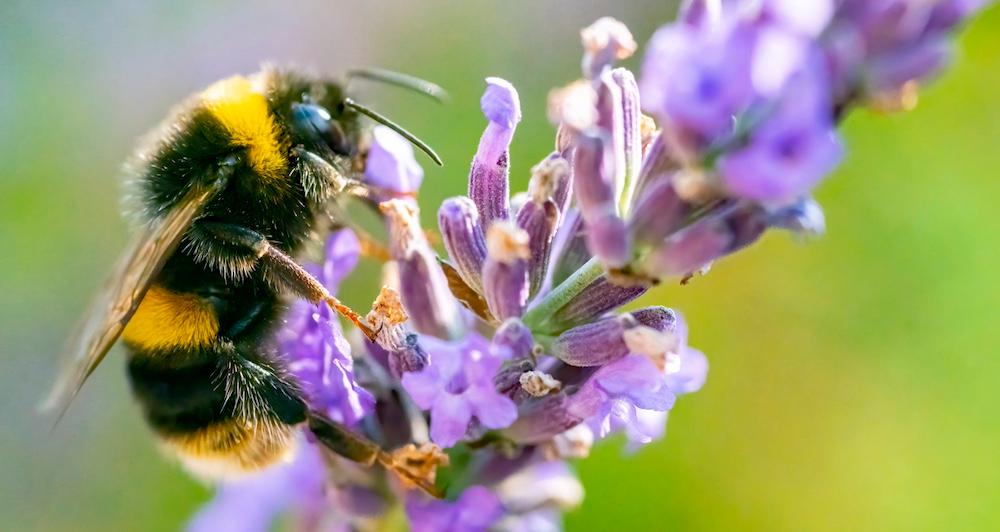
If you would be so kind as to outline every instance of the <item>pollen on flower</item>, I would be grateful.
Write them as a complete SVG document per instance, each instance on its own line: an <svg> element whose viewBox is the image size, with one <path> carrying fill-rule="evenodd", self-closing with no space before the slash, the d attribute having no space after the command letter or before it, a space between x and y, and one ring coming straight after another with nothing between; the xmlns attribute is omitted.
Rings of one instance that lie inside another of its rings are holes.
<svg viewBox="0 0 1000 532"><path fill-rule="evenodd" d="M576 459L588 457L595 439L593 431L587 424L581 423L553 437L552 440L543 446L543 451L549 459Z"/></svg>
<svg viewBox="0 0 1000 532"><path fill-rule="evenodd" d="M570 172L569 162L562 158L555 158L549 157L540 162L532 168L532 177L529 183L528 195L535 201L541 203L553 197L558 180Z"/></svg>
<svg viewBox="0 0 1000 532"><path fill-rule="evenodd" d="M378 321L386 324L393 325L401 324L406 321L408 317L402 305L398 292L387 286L383 286L373 305L372 311L369 315L370 322L373 313Z"/></svg>
<svg viewBox="0 0 1000 532"><path fill-rule="evenodd" d="M404 254L415 245L417 241L423 238L423 233L419 223L417 207L411 202L399 199L392 199L379 204L379 210L389 221L391 246Z"/></svg>
<svg viewBox="0 0 1000 532"><path fill-rule="evenodd" d="M547 108L550 121L556 124L563 124L572 130L581 131L588 129L596 124L599 117L597 106L598 95L591 84L584 80L580 80L564 87L552 90L548 97Z"/></svg>
<svg viewBox="0 0 1000 532"><path fill-rule="evenodd" d="M910 80L899 87L885 90L871 95L868 101L869 106L880 113L889 114L900 112L910 111L916 108L919 102L919 98L920 86L918 81L914 80Z"/></svg>
<svg viewBox="0 0 1000 532"><path fill-rule="evenodd" d="M387 286L383 286L370 311L364 319L375 332L374 341L381 347L390 351L396 351L407 344L406 338L408 333L402 325L407 321L408 317L404 309L398 292Z"/></svg>
<svg viewBox="0 0 1000 532"><path fill-rule="evenodd" d="M432 443L427 442L418 446L411 443L397 449L391 453L391 460L395 467L406 471L414 479L422 480L432 485L435 481L438 467L447 467L450 462L449 456L442 451L440 447ZM401 481L411 487L412 482L406 476L400 476Z"/></svg>
<svg viewBox="0 0 1000 532"><path fill-rule="evenodd" d="M663 372L667 369L668 360L671 353L676 353L680 346L680 340L677 335L667 331L659 331L651 327L641 325L624 331L623 339L630 352L645 356Z"/></svg>
<svg viewBox="0 0 1000 532"><path fill-rule="evenodd" d="M528 260L531 256L529 245L529 236L527 232L508 223L495 223L488 229L486 238L488 255L499 262L510 263L520 260Z"/></svg>
<svg viewBox="0 0 1000 532"><path fill-rule="evenodd" d="M562 382L556 379L551 375L542 371L534 370L530 370L521 374L519 378L519 382L522 388L529 394L534 397L542 397L550 393L558 391L562 388Z"/></svg>
<svg viewBox="0 0 1000 532"><path fill-rule="evenodd" d="M627 59L637 50L637 44L627 26L620 21L611 17L602 17L589 26L581 30L581 39L586 53L594 53L610 47L614 49L614 57L620 60Z"/></svg>
<svg viewBox="0 0 1000 532"><path fill-rule="evenodd" d="M623 23L611 17L603 17L581 31L581 38L584 50L583 70L589 77L593 77L616 60L622 60L631 56L636 50L638 46L631 33Z"/></svg>

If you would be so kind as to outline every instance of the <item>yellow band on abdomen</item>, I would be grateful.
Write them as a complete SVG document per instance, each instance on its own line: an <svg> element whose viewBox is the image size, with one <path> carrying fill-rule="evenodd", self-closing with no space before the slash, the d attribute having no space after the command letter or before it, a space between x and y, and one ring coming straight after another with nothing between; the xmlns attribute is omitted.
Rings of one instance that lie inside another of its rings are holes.
<svg viewBox="0 0 1000 532"><path fill-rule="evenodd" d="M209 344L216 339L219 329L218 319L211 305L196 295L173 292L155 284L149 289L134 315L123 331L122 339L132 347L148 350L203 347Z"/></svg>

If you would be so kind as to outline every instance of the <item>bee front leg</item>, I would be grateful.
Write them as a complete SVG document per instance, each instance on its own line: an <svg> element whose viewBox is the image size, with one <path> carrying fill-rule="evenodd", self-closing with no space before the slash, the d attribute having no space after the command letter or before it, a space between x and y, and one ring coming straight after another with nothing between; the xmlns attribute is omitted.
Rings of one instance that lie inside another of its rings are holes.
<svg viewBox="0 0 1000 532"><path fill-rule="evenodd" d="M362 316L336 298L312 275L281 250L272 245L265 236L251 229L229 223L200 220L193 225L190 233L191 245L197 259L214 266L227 275L248 275L255 266L260 266L266 279L277 287L318 304L323 303L349 320L371 340L375 340L375 331L365 323Z"/></svg>

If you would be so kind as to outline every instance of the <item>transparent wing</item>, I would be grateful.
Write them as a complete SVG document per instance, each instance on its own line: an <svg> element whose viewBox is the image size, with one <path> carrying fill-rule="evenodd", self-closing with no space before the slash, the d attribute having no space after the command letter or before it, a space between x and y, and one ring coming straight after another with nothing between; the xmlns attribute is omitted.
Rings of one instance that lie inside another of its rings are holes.
<svg viewBox="0 0 1000 532"><path fill-rule="evenodd" d="M100 363L118 338L136 310L153 280L177 246L194 219L208 202L224 187L226 179L220 177L210 185L193 186L175 206L152 223L136 237L120 260L104 289L92 305L69 345L64 369L43 406L45 410L58 412L58 422L87 379Z"/></svg>

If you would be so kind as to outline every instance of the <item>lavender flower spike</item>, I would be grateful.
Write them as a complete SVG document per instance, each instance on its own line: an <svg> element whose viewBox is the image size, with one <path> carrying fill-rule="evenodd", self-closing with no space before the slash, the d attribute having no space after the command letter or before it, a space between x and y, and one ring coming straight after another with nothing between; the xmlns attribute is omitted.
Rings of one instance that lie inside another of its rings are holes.
<svg viewBox="0 0 1000 532"><path fill-rule="evenodd" d="M483 294L494 317L499 320L521 316L527 303L529 292L528 262L531 258L528 233L508 223L499 223L490 227L487 236L488 256L483 268Z"/></svg>
<svg viewBox="0 0 1000 532"><path fill-rule="evenodd" d="M399 265L400 290L403 304L415 329L420 332L448 339L458 334L460 323L457 303L449 290L447 281L434 253L430 248L419 224L416 206L402 200L394 199L380 204L380 209L388 219L391 241L390 252Z"/></svg>
<svg viewBox="0 0 1000 532"><path fill-rule="evenodd" d="M517 124L521 119L520 103L517 92L509 82L499 78L493 77L486 79L488 86L481 99L481 109L489 122L481 138L478 149L473 161L469 179L469 197L475 202L480 214L483 226L488 228L494 221L508 219L509 203L509 147Z"/></svg>
<svg viewBox="0 0 1000 532"><path fill-rule="evenodd" d="M439 228L453 266L468 286L482 294L482 284L481 271L486 258L487 250L484 232L475 204L468 197L461 196L444 200L438 214Z"/></svg>

